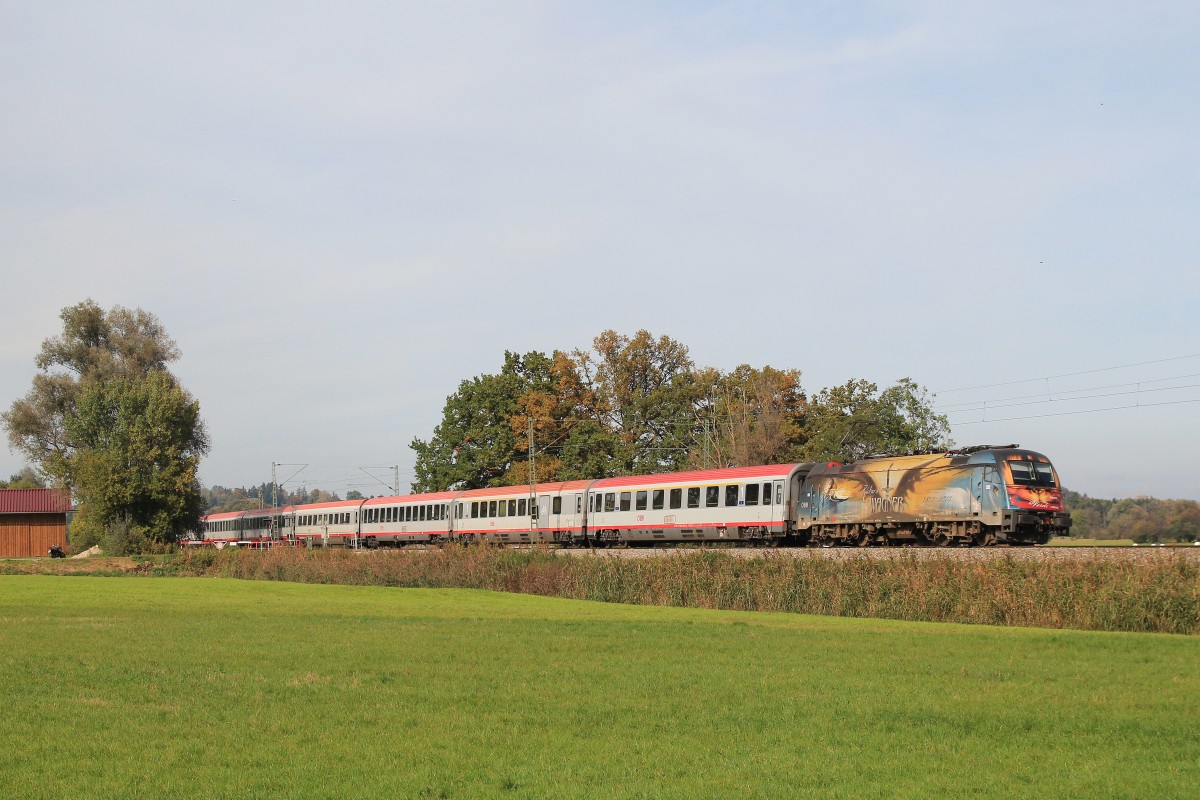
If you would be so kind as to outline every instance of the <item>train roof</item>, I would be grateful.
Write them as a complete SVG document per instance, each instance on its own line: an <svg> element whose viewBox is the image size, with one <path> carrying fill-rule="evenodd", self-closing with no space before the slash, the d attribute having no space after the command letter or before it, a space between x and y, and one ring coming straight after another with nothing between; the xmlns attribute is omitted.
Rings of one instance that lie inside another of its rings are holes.
<svg viewBox="0 0 1200 800"><path fill-rule="evenodd" d="M443 501L453 499L457 492L445 491L433 493L375 497L368 500L363 504L364 506L387 505L399 503L421 503Z"/></svg>
<svg viewBox="0 0 1200 800"><path fill-rule="evenodd" d="M643 485L692 483L715 483L744 480L754 478L786 478L800 465L791 463L680 472L617 477L597 480L592 488L596 489Z"/></svg>
<svg viewBox="0 0 1200 800"><path fill-rule="evenodd" d="M465 499L523 494L529 494L529 485L519 485L503 487L490 487L478 489L468 490L456 494L459 499ZM572 481L540 483L533 486L534 493L551 493L565 491L582 491L594 482L591 480L575 480Z"/></svg>
<svg viewBox="0 0 1200 800"><path fill-rule="evenodd" d="M356 508L362 505L364 501L359 499L345 500L306 504L297 505L289 507L293 511L335 508Z"/></svg>
<svg viewBox="0 0 1200 800"><path fill-rule="evenodd" d="M246 513L243 509L242 511L222 512L210 514L202 517L203 520L220 521L240 518Z"/></svg>

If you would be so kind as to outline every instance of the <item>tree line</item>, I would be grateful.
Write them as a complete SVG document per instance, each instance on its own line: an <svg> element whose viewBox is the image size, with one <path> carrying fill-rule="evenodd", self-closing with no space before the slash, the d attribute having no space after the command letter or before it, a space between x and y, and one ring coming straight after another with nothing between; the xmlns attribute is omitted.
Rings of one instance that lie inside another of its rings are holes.
<svg viewBox="0 0 1200 800"><path fill-rule="evenodd" d="M1179 542L1194 542L1200 540L1200 503L1189 500L1166 500L1144 497L1105 500L1064 489L1064 502L1071 514L1072 522L1071 533L1073 537L1092 539L1130 539L1138 543Z"/></svg>
<svg viewBox="0 0 1200 800"><path fill-rule="evenodd" d="M272 503L282 506L341 501L338 493L318 488L289 490L277 484L272 488L272 483L263 483L256 486L231 488L218 485L202 489L202 493L208 513L216 513L251 510L272 507ZM352 490L346 496L346 500L363 499L363 495L359 492Z"/></svg>
<svg viewBox="0 0 1200 800"><path fill-rule="evenodd" d="M929 393L907 377L884 389L859 378L809 394L802 388L800 370L743 364L728 372L696 365L682 342L642 330L630 338L608 329L594 338L591 348L552 352L506 353L498 372L464 380L445 403L441 421L427 441L415 437L410 446L416 455L414 491L425 492L633 474L796 461L851 460L875 453L939 449L950 445L948 420L933 411Z"/></svg>

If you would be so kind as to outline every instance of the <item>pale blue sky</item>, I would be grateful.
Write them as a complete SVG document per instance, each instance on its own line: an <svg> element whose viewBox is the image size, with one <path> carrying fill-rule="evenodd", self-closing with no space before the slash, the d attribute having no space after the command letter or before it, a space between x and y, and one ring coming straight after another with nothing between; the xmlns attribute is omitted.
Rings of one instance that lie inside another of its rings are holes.
<svg viewBox="0 0 1200 800"><path fill-rule="evenodd" d="M936 391L1028 380L1032 382L941 394L939 406L988 401L989 411L956 410L951 416L959 444L1018 442L1051 455L1068 487L1099 496L1199 497L1200 388L1200 362L1198 190L1200 186L1200 7L1193 3L399 3L0 3L0 403L27 391L39 342L58 330L57 310L85 298L156 312L185 353L175 370L201 402L214 445L201 473L206 484L242 485L269 479L271 461L310 463L307 480L344 492L348 466L397 464L411 476L410 438L428 436L460 379L499 368L503 351L583 347L603 328L671 335L687 344L697 363L728 369L741 362L800 368L809 391L862 376L886 385L905 375ZM0 447L0 475L19 469L22 459ZM1054 402L999 408L1008 397Z"/></svg>

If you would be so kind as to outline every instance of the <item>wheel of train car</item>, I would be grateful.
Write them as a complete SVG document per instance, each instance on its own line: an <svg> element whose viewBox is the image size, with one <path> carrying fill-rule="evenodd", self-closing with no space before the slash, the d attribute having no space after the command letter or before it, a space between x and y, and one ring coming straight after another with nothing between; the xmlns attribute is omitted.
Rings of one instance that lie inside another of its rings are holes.
<svg viewBox="0 0 1200 800"><path fill-rule="evenodd" d="M950 543L950 538L943 532L938 532L934 538L934 544L939 547L947 547Z"/></svg>

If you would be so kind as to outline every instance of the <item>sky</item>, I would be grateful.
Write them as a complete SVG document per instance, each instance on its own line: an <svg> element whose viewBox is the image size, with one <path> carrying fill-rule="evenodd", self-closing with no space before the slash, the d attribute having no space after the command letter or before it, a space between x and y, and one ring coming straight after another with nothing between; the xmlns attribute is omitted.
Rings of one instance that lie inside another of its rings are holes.
<svg viewBox="0 0 1200 800"><path fill-rule="evenodd" d="M1200 449L1200 49L1200 6L1192 2L437 2L0 3L0 406L28 391L40 342L60 331L59 310L87 299L154 312L183 351L173 370L199 400L213 446L200 471L205 485L241 486L270 480L273 462L287 486L385 493L397 465L402 486L412 479L412 438L428 439L460 380L500 369L504 352L586 348L603 329L671 336L687 345L696 364L728 370L741 363L799 369L808 392L861 377L885 386L907 376L933 391L959 445L1017 443L1049 455L1067 487L1099 497L1200 497L1195 455ZM24 459L0 445L0 476L20 470Z"/></svg>

